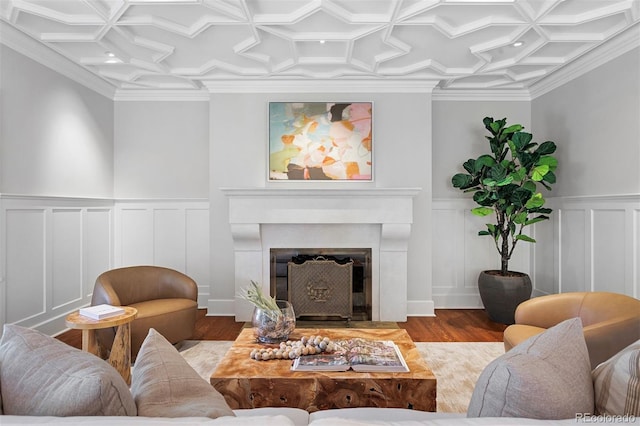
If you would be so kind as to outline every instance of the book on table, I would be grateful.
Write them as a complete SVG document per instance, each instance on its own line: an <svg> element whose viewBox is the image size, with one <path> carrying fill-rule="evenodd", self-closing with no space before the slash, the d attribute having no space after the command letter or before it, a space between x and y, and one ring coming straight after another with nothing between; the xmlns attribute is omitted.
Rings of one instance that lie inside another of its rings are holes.
<svg viewBox="0 0 640 426"><path fill-rule="evenodd" d="M106 304L100 304L102 305L91 306L79 309L79 315L85 316L89 318L98 320L120 315L124 314L125 310L119 306L114 306Z"/></svg>
<svg viewBox="0 0 640 426"><path fill-rule="evenodd" d="M358 372L409 372L409 369L397 345L392 341L381 341L358 338L334 341L335 348L334 352L300 356L295 359L291 367L291 371L343 371L352 370Z"/></svg>

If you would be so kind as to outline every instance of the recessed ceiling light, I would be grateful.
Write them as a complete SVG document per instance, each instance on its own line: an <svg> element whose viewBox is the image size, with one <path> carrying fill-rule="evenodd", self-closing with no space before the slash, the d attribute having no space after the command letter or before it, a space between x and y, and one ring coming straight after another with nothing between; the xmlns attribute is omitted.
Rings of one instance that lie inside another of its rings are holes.
<svg viewBox="0 0 640 426"><path fill-rule="evenodd" d="M115 54L109 51L105 52L105 53L107 56L112 58L115 57Z"/></svg>
<svg viewBox="0 0 640 426"><path fill-rule="evenodd" d="M122 61L118 58L114 56L114 57L108 59L104 61L107 64L112 64L121 63Z"/></svg>
<svg viewBox="0 0 640 426"><path fill-rule="evenodd" d="M526 43L523 41L517 41L512 44L512 47L521 47Z"/></svg>
<svg viewBox="0 0 640 426"><path fill-rule="evenodd" d="M320 44L325 44L325 40L320 40L320 42L319 40Z"/></svg>

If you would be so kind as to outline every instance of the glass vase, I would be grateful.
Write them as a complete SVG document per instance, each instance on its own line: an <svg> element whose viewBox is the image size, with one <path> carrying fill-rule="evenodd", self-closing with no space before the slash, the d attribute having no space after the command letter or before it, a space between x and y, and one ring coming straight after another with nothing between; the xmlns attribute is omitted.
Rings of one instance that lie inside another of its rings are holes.
<svg viewBox="0 0 640 426"><path fill-rule="evenodd" d="M277 300L276 303L280 309L278 311L272 310L264 310L255 306L253 313L252 323L257 341L261 343L276 343L288 340L289 335L294 331L296 322L295 314L292 306L290 302L282 300Z"/></svg>

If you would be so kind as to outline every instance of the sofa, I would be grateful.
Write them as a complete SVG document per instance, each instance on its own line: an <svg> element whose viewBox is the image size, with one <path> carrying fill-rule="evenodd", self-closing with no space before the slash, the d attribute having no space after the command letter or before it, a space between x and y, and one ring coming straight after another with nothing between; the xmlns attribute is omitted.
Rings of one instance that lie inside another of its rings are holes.
<svg viewBox="0 0 640 426"><path fill-rule="evenodd" d="M231 410L222 396L189 366L171 343L155 330L150 330L142 345L132 372L131 388L127 386L119 374L106 362L34 330L6 324L0 342L0 425L7 425L170 425L272 425L355 426L376 425L403 426L436 425L553 425L589 423L608 424L639 424L640 408L637 375L640 365L630 369L640 358L640 341L634 343L592 371L580 321L576 318L561 323L517 346L488 365L479 378L466 414L433 413L391 408L350 408L313 412L290 408L259 408L244 410ZM621 389L628 393L617 395Z"/></svg>
<svg viewBox="0 0 640 426"><path fill-rule="evenodd" d="M592 369L627 346L640 338L640 300L623 294L607 292L570 292L542 296L530 299L518 305L515 314L515 323L504 330L504 343L506 351L533 336L541 333L547 329L565 320L576 317L580 318L583 324L583 330L590 357Z"/></svg>
<svg viewBox="0 0 640 426"><path fill-rule="evenodd" d="M158 330L170 343L176 343L193 337L197 315L197 286L194 280L179 271L163 267L142 265L119 268L104 272L97 277L92 296L91 305L108 304L118 306L130 306L138 309L137 317L131 324L131 355L134 360L150 328ZM104 350L111 348L115 337L115 328L97 329L96 334L99 345ZM103 353L103 358L109 354Z"/></svg>

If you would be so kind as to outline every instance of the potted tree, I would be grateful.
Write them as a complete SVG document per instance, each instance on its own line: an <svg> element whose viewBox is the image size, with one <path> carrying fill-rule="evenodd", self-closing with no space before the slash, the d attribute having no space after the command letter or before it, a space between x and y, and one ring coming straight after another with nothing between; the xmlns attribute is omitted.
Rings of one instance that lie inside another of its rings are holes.
<svg viewBox="0 0 640 426"><path fill-rule="evenodd" d="M487 116L483 122L490 135L488 139L491 152L466 161L463 166L467 173L456 173L452 178L453 186L465 192L473 192L473 200L479 205L471 210L474 215L483 217L493 215L493 223L486 223L486 229L479 231L478 235L492 237L501 259L501 269L481 271L478 282L480 295L488 315L493 321L509 324L513 324L515 309L519 303L530 298L532 288L529 276L521 272L510 271L508 265L515 248L520 241L535 243L535 239L524 233L525 227L548 219L552 210L544 207L545 199L538 190L539 185L549 190L556 180L557 159L551 155L556 151L556 144L550 140L540 144L532 141L532 134L521 131L525 128L519 124L507 126L506 119L496 120Z"/></svg>

